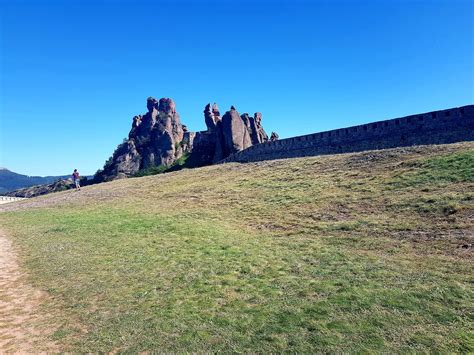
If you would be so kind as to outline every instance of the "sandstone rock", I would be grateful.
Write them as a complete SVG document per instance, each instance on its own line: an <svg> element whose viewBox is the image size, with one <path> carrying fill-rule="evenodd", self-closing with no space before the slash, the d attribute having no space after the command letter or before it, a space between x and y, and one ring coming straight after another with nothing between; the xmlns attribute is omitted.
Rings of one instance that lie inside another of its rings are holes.
<svg viewBox="0 0 474 355"><path fill-rule="evenodd" d="M233 105L230 110L226 112L222 118L222 129L224 140L224 144L223 151L225 157L229 155L245 149L252 145L247 127L245 123Z"/></svg>
<svg viewBox="0 0 474 355"><path fill-rule="evenodd" d="M212 114L213 112L214 116L219 117L219 121L220 119L220 114L219 109L217 103L214 103L212 106Z"/></svg>
<svg viewBox="0 0 474 355"><path fill-rule="evenodd" d="M261 123L262 118L262 114L258 112L256 112L253 117L250 118L250 122L251 134L252 144L257 144L265 142L269 140L268 136L265 131Z"/></svg>
<svg viewBox="0 0 474 355"><path fill-rule="evenodd" d="M142 169L161 165L170 166L186 152L192 149L191 140L189 136L187 142L183 143L185 129L181 123L179 115L176 110L176 106L173 100L169 98L163 98L159 100L149 97L147 100L147 114L134 116L132 126L128 138L125 142L118 146L110 160L105 164L104 169L97 174L96 180L105 181L133 175Z"/></svg>
<svg viewBox="0 0 474 355"><path fill-rule="evenodd" d="M207 131L203 132L197 132L193 143L192 152L190 158L195 166L206 165L218 162L232 154L247 148L254 144L265 142L268 138L261 124L261 114L257 113L251 118L246 112L240 116L234 106L221 118L217 103L206 105L204 113Z"/></svg>
<svg viewBox="0 0 474 355"><path fill-rule="evenodd" d="M194 138L192 146L192 150L190 156L188 160L189 166L194 167L200 166L209 165L213 163L216 152L216 140L218 136L216 131L211 131L207 130L207 131L196 132Z"/></svg>
<svg viewBox="0 0 474 355"><path fill-rule="evenodd" d="M133 139L129 139L118 146L113 155L105 164L99 181L109 181L114 179L126 177L134 174L140 169L141 157L136 148L135 142Z"/></svg>
<svg viewBox="0 0 474 355"><path fill-rule="evenodd" d="M224 134L223 125L222 121L218 121L220 122L217 122L216 129L214 134L213 141L215 142L215 146L213 156L211 163L214 163L221 160L229 154L230 154L226 148L226 142Z"/></svg>
<svg viewBox="0 0 474 355"><path fill-rule="evenodd" d="M147 106L148 112L152 112L154 109L158 110L158 107L159 101L152 97L148 97L147 100Z"/></svg>
<svg viewBox="0 0 474 355"><path fill-rule="evenodd" d="M158 111L160 111L162 113L171 114L175 114L176 112L176 106L173 100L169 98L162 98L159 100Z"/></svg>
<svg viewBox="0 0 474 355"><path fill-rule="evenodd" d="M215 130L217 125L221 120L220 113L217 104L215 103L211 106L210 102L205 108L204 112L206 127L207 125L208 130L213 131Z"/></svg>
<svg viewBox="0 0 474 355"><path fill-rule="evenodd" d="M256 112L253 117L250 117L248 113L244 113L241 117L244 123L248 130L252 145L262 143L268 141L268 137L261 124L261 117L262 119L261 113Z"/></svg>
<svg viewBox="0 0 474 355"><path fill-rule="evenodd" d="M250 118L248 113L245 113L240 116L242 120L244 123L244 124L249 131L250 134Z"/></svg>
<svg viewBox="0 0 474 355"><path fill-rule="evenodd" d="M106 181L131 176L143 169L160 165L171 166L184 154L189 154L189 161L188 166L197 166L208 165L219 161L234 153L245 149L251 146L269 140L261 124L261 114L257 113L251 118L247 113L240 116L234 106L221 117L217 103L205 105L204 114L207 130L203 132L189 132L186 126L182 124L174 101L169 98L162 98L158 100L149 96L147 100L147 113L133 117L132 126L127 139L117 147L111 158L105 164L103 170L97 172L94 178L95 182Z"/></svg>
<svg viewBox="0 0 474 355"><path fill-rule="evenodd" d="M194 143L195 135L196 137L196 132L193 132L185 131L183 137L183 139L181 143L183 151L186 152L190 152L192 149Z"/></svg>
<svg viewBox="0 0 474 355"><path fill-rule="evenodd" d="M277 133L276 132L272 132L271 134L270 141L275 141L279 139L279 137Z"/></svg>

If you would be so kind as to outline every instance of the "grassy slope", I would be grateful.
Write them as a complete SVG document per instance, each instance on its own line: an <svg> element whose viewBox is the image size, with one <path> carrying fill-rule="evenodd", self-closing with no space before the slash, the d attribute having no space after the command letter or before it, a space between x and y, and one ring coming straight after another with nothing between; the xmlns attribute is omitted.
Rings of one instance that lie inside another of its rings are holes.
<svg viewBox="0 0 474 355"><path fill-rule="evenodd" d="M474 351L473 328L472 248L461 247L473 242L474 184L474 143L275 161L242 165L232 164L119 181L51 195L19 204L24 209L0 213L0 222L22 252L22 259L34 283L51 294L53 301L48 307L61 310L52 337L67 349L78 351L142 350L239 351L333 351L402 350Z"/></svg>

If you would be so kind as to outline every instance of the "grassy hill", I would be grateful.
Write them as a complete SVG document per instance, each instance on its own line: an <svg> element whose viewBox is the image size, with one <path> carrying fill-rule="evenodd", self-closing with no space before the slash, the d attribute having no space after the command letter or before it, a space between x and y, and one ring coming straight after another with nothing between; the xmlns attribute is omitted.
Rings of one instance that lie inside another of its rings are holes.
<svg viewBox="0 0 474 355"><path fill-rule="evenodd" d="M465 352L474 351L473 289L474 143L443 145L242 164L228 164L153 176L116 181L83 188L81 192L67 191L3 206L0 221L2 227L21 252L21 259L34 285L48 292L52 300L44 307L55 316L45 326L64 351L212 351L245 352L294 351L304 352L325 351L445 351Z"/></svg>

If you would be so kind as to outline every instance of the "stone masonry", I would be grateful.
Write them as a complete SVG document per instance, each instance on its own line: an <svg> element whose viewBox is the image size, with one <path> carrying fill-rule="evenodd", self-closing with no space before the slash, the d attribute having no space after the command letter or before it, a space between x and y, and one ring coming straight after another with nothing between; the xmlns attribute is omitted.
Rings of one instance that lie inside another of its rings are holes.
<svg viewBox="0 0 474 355"><path fill-rule="evenodd" d="M273 141L269 141L249 147L222 160L218 163L237 162L249 162L276 159L333 154L418 145L441 144L455 143L461 141L474 141L474 105L460 107L414 115L328 131Z"/></svg>

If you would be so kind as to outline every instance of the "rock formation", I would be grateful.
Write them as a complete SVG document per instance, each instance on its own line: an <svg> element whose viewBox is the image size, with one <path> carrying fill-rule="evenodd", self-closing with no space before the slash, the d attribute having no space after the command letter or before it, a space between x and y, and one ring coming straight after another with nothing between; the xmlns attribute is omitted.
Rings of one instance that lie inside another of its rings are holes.
<svg viewBox="0 0 474 355"><path fill-rule="evenodd" d="M6 193L5 196L26 198L30 198L55 192L66 191L64 190L72 189L74 186L72 179L61 179L57 181L49 184L36 185L20 189L10 192Z"/></svg>
<svg viewBox="0 0 474 355"><path fill-rule="evenodd" d="M141 157L142 161L140 165L145 167L163 165L169 166L184 153L179 143L183 140L184 134L183 124L181 124L179 115L176 111L176 106L173 100L168 98L163 98L158 101L151 97L147 99L148 112L143 117L139 116L135 116L132 128L129 134L128 144L131 148L131 152L137 151Z"/></svg>
<svg viewBox="0 0 474 355"><path fill-rule="evenodd" d="M216 103L212 104L212 108L210 102L205 108L204 113L206 126L207 126L208 131L215 131L217 127L217 126L221 121L221 119L219 109Z"/></svg>
<svg viewBox="0 0 474 355"><path fill-rule="evenodd" d="M262 114L260 112L256 112L253 117L250 118L250 126L252 143L253 145L265 142L269 140L268 136L264 130L262 125L261 122L262 118Z"/></svg>
<svg viewBox="0 0 474 355"><path fill-rule="evenodd" d="M232 106L230 110L226 112L222 118L222 128L224 140L224 144L223 151L225 156L232 154L245 149L252 145L250 138L248 126L233 106Z"/></svg>
<svg viewBox="0 0 474 355"><path fill-rule="evenodd" d="M111 158L106 163L103 170L96 173L96 180L103 181L130 176L145 168L162 165L169 166L182 156L184 152L191 149L192 141L189 136L189 134L185 134L185 127L181 124L179 115L176 110L176 106L173 100L168 98L163 98L159 100L149 97L147 100L147 107L148 111L146 114L133 117L133 123L128 138L123 143L119 145Z"/></svg>
<svg viewBox="0 0 474 355"><path fill-rule="evenodd" d="M215 163L231 155L247 148L255 144L262 143L268 141L268 137L261 124L261 114L256 112L252 118L246 113L241 116L233 105L221 118L217 103L213 105L209 104L204 108L204 113L207 131L196 133L191 155L191 160L194 165L206 165Z"/></svg>
<svg viewBox="0 0 474 355"><path fill-rule="evenodd" d="M134 116L131 130L127 139L119 145L113 155L106 163L103 170L97 172L94 180L98 182L131 176L143 169L161 165L169 167L184 155L188 160L188 166L199 166L208 165L219 161L234 153L238 152L256 144L268 141L268 137L261 124L261 113L256 113L252 118L246 113L240 116L234 106L221 117L217 104L207 104L204 110L204 116L207 130L200 132L189 132L186 126L181 123L174 101L168 98L163 98L159 100L149 97L147 101L147 114Z"/></svg>
<svg viewBox="0 0 474 355"><path fill-rule="evenodd" d="M251 141L251 145L262 143L268 141L268 137L261 124L262 115L257 111L252 118L248 113L244 113L241 117L249 133Z"/></svg>

